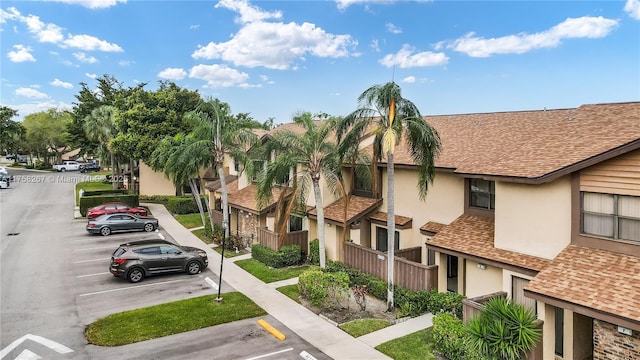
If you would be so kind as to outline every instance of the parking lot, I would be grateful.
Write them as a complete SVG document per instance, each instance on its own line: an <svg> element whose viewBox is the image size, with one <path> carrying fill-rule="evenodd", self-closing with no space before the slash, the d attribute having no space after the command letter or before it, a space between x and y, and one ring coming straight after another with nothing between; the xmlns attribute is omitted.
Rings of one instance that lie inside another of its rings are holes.
<svg viewBox="0 0 640 360"><path fill-rule="evenodd" d="M115 277L109 273L109 267L111 254L120 244L132 241L147 239L161 238L174 242L162 229L151 233L139 232L113 234L108 236L90 235L85 231L86 219L75 221L68 237L68 242L70 258L69 269L75 282L73 287L76 291L75 297L80 317L84 323L88 324L102 317L114 313L191 297L194 297L218 293L204 279L208 277L217 283L217 277L209 268L197 275L190 276L183 273L146 277L141 283L133 284L123 279Z"/></svg>

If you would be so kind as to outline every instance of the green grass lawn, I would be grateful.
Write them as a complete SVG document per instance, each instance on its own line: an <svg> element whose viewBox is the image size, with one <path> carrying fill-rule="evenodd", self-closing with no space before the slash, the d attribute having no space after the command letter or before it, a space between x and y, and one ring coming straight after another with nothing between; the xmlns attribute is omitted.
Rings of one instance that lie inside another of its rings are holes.
<svg viewBox="0 0 640 360"><path fill-rule="evenodd" d="M275 290L277 290L296 302L301 303L300 298L300 294L297 283L292 285L288 285L280 287L279 287Z"/></svg>
<svg viewBox="0 0 640 360"><path fill-rule="evenodd" d="M342 330L354 337L358 337L384 328L391 325L389 321L381 319L358 319L350 322L339 326Z"/></svg>
<svg viewBox="0 0 640 360"><path fill-rule="evenodd" d="M399 338L395 339L377 346L376 349L395 360L412 360L416 359L427 360L434 360L435 356L433 352L433 345L432 328L428 328Z"/></svg>
<svg viewBox="0 0 640 360"><path fill-rule="evenodd" d="M186 228L189 229L203 226L201 218L200 213L193 213L191 214L177 214L173 215L176 220ZM209 222L209 216L205 212L205 222ZM204 228L202 232L204 235Z"/></svg>
<svg viewBox="0 0 640 360"><path fill-rule="evenodd" d="M244 319L266 315L265 311L244 295L238 292L223 293L223 301L219 303L215 301L215 295L202 296L114 314L98 320L88 326L85 335L89 343L101 346L118 346L222 324Z"/></svg>
<svg viewBox="0 0 640 360"><path fill-rule="evenodd" d="M257 278L266 283L269 283L284 280L297 277L310 267L306 265L288 268L275 269L271 268L256 260L252 259L238 260L234 263Z"/></svg>
<svg viewBox="0 0 640 360"><path fill-rule="evenodd" d="M77 183L75 188L76 194L76 204L80 203L79 202L79 193L80 189L87 191L106 190L110 190L113 188L111 183L104 183L100 181L88 181L86 182L81 182Z"/></svg>

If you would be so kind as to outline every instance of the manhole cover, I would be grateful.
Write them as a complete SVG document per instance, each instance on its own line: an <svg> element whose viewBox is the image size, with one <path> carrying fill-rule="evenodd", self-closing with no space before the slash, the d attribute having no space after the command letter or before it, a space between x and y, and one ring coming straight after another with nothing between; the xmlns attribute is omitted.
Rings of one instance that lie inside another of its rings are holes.
<svg viewBox="0 0 640 360"><path fill-rule="evenodd" d="M19 233L8 233L7 236L15 236L19 235Z"/></svg>

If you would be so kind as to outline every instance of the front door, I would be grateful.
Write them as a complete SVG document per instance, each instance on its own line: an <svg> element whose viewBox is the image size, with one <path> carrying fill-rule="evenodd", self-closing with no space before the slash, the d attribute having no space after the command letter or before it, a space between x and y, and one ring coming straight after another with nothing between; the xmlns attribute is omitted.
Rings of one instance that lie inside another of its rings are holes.
<svg viewBox="0 0 640 360"><path fill-rule="evenodd" d="M458 292L458 257L449 255L447 255L447 290L453 292Z"/></svg>

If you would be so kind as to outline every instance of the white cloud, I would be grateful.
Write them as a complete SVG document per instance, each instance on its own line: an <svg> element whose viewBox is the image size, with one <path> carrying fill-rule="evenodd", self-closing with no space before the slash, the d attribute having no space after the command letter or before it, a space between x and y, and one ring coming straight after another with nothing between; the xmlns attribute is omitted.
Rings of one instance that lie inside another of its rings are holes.
<svg viewBox="0 0 640 360"><path fill-rule="evenodd" d="M30 52L33 50L29 47L26 47L22 45L14 45L15 51L8 51L7 57L13 62L24 62L28 61L35 62L36 60Z"/></svg>
<svg viewBox="0 0 640 360"><path fill-rule="evenodd" d="M76 35L68 34L66 40L63 34L63 28L51 23L43 23L38 16L33 15L23 16L15 7L11 7L6 10L0 9L0 18L3 23L9 20L18 21L26 25L29 32L35 36L39 42L52 43L62 47L69 47L78 48L86 51L95 50L110 52L123 52L122 48L116 44L113 44L90 35ZM98 2L98 0L92 0L89 2Z"/></svg>
<svg viewBox="0 0 640 360"><path fill-rule="evenodd" d="M402 33L402 29L398 27L391 23L386 23L385 26L387 31L393 34L398 34Z"/></svg>
<svg viewBox="0 0 640 360"><path fill-rule="evenodd" d="M70 4L75 4L83 6L87 8L94 9L102 9L111 7L115 6L119 3L126 3L128 0L45 0L47 1L58 2Z"/></svg>
<svg viewBox="0 0 640 360"><path fill-rule="evenodd" d="M63 41L64 46L69 47L78 48L87 51L91 51L96 50L108 52L121 52L124 50L116 44L109 43L105 40L101 40L93 36L87 35L72 35Z"/></svg>
<svg viewBox="0 0 640 360"><path fill-rule="evenodd" d="M94 57L92 56L87 56L85 53L81 52L72 53L74 54L72 55L79 61L85 63L95 63L99 61Z"/></svg>
<svg viewBox="0 0 640 360"><path fill-rule="evenodd" d="M264 83L269 84L274 84L276 83L272 80L266 75L259 75L260 78Z"/></svg>
<svg viewBox="0 0 640 360"><path fill-rule="evenodd" d="M391 4L396 2L399 0L336 0L336 3L339 10L344 10L350 6L356 4L365 4L365 8L368 8L368 4ZM431 0L415 0L418 1L433 1Z"/></svg>
<svg viewBox="0 0 640 360"><path fill-rule="evenodd" d="M67 89L72 89L73 87L72 83L64 82L56 78L51 83L50 81L50 85L60 87Z"/></svg>
<svg viewBox="0 0 640 360"><path fill-rule="evenodd" d="M216 8L221 7L237 12L240 16L235 19L236 23L245 24L253 22L257 22L269 19L278 19L282 18L282 14L280 11L266 12L255 6L250 5L247 0L222 0L215 5Z"/></svg>
<svg viewBox="0 0 640 360"><path fill-rule="evenodd" d="M189 73L189 77L206 81L208 87L216 88L238 86L245 83L249 79L249 74L228 67L224 65L213 64L215 65L198 65L191 68Z"/></svg>
<svg viewBox="0 0 640 360"><path fill-rule="evenodd" d="M278 69L282 70L290 68L295 59L300 59L309 54L319 57L344 57L349 55L348 48L358 44L348 35L338 35L330 34L310 23L297 24L292 22L287 24L277 23L256 22L247 24L229 41L222 43L216 43L212 42L205 46L200 46L191 56L196 59L221 59L237 66L256 67L260 66L272 69Z"/></svg>
<svg viewBox="0 0 640 360"><path fill-rule="evenodd" d="M626 11L633 19L640 20L640 0L627 0L627 1L624 7L624 11Z"/></svg>
<svg viewBox="0 0 640 360"><path fill-rule="evenodd" d="M196 30L200 28L200 25L198 24L194 24L196 25L192 25L188 28L192 30Z"/></svg>
<svg viewBox="0 0 640 360"><path fill-rule="evenodd" d="M89 73L85 73L85 76L91 78L91 79L95 79L97 78L97 74Z"/></svg>
<svg viewBox="0 0 640 360"><path fill-rule="evenodd" d="M122 60L118 62L118 66L119 65L123 67L127 67L133 65L131 64L135 64L135 61Z"/></svg>
<svg viewBox="0 0 640 360"><path fill-rule="evenodd" d="M402 82L409 83L415 83L416 81L416 80L415 76L408 76L403 79L402 78Z"/></svg>
<svg viewBox="0 0 640 360"><path fill-rule="evenodd" d="M157 76L160 78L174 80L180 80L187 76L187 74L185 70L181 68L169 68L162 70Z"/></svg>
<svg viewBox="0 0 640 360"><path fill-rule="evenodd" d="M601 38L606 36L618 25L618 21L601 17L582 17L580 18L568 18L563 22L549 29L542 32L531 34L522 33L515 35L509 35L498 38L485 39L481 37L477 37L474 33L470 33L456 40L447 47L456 51L461 52L473 57L488 57L494 54L509 54L513 53L520 54L536 49L557 47L563 39L574 38Z"/></svg>
<svg viewBox="0 0 640 360"><path fill-rule="evenodd" d="M447 64L449 59L444 53L436 53L428 51L411 54L414 52L415 48L405 44L402 49L395 54L388 54L378 62L387 67L392 67L397 64L401 68L406 68L445 65Z"/></svg>
<svg viewBox="0 0 640 360"><path fill-rule="evenodd" d="M377 39L373 39L370 45L370 47L372 47L376 52L380 52L379 41Z"/></svg>
<svg viewBox="0 0 640 360"><path fill-rule="evenodd" d="M26 97L32 99L45 99L50 97L46 94L41 92L33 88L23 87L22 87L15 90L15 94L21 96Z"/></svg>
<svg viewBox="0 0 640 360"><path fill-rule="evenodd" d="M50 109L56 109L60 111L65 110L71 110L73 109L72 105L62 102L45 101L39 102L7 105L7 106L18 111L17 121L22 121L26 115L46 111Z"/></svg>

